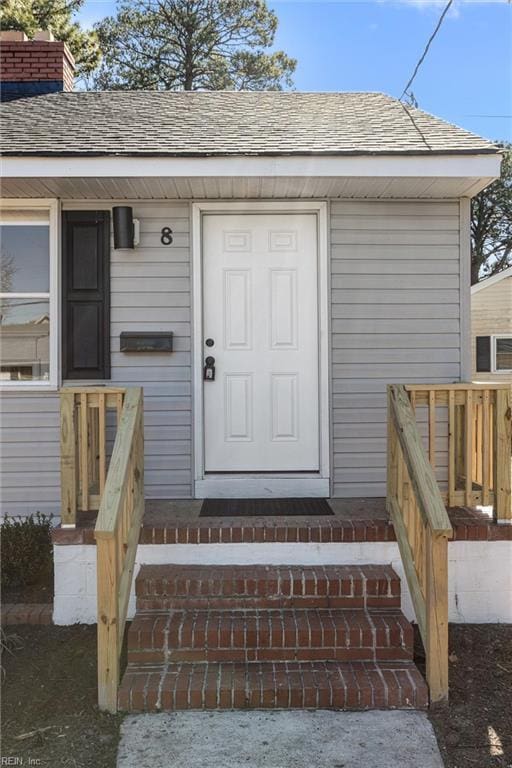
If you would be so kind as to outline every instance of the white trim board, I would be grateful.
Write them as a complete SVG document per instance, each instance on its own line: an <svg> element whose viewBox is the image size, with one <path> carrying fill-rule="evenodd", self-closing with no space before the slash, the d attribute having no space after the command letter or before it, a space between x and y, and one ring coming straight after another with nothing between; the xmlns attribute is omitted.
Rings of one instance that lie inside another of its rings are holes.
<svg viewBox="0 0 512 768"><path fill-rule="evenodd" d="M48 157L28 156L4 157L0 159L0 175L7 178L82 177L161 177L234 176L245 177L252 176L391 177L474 178L476 184L478 179L494 179L499 177L502 157L498 154L452 155L376 155L342 156L337 155L283 156L168 157L94 157L90 156L68 157Z"/></svg>
<svg viewBox="0 0 512 768"><path fill-rule="evenodd" d="M94 210L99 207L110 208L119 204L136 206L141 204L162 205L181 205L194 203L205 204L212 202L216 204L233 205L235 200L239 203L243 201L238 198L220 197L213 200L209 198L164 198L137 198L131 197L99 198L92 199L80 198L61 198L61 210ZM323 202L338 202L346 200L351 203L369 203L373 202L386 203L411 203L429 205L436 203L453 203L458 204L462 198L458 196L431 198L418 198L414 197L385 199L381 197L366 197L336 198L323 196L315 198L297 198L277 197L269 199L270 201L287 205L293 200L303 202L311 199L314 203ZM243 203L248 204L255 202L263 202L268 198L244 198Z"/></svg>
<svg viewBox="0 0 512 768"><path fill-rule="evenodd" d="M329 369L329 289L327 203L318 201L248 202L205 202L192 204L192 240L193 374L193 407L194 429L193 442L194 464L194 496L199 499L208 496L224 497L285 496L330 496L330 490ZM320 472L310 477L288 475L279 477L264 475L238 475L210 477L204 474L204 464L203 373L202 315L203 309L201 226L201 216L209 212L228 214L235 213L313 213L317 215L318 229L319 340L320 448Z"/></svg>
<svg viewBox="0 0 512 768"><path fill-rule="evenodd" d="M503 375L508 376L512 373L512 369L497 369L497 339L512 339L512 334L506 333L499 333L497 334L493 334L490 336L491 340L491 373L497 375Z"/></svg>
<svg viewBox="0 0 512 768"><path fill-rule="evenodd" d="M459 286L460 318L460 342L461 352L460 373L461 381L471 381L472 375L471 334L471 296L470 292L471 278L471 240L470 236L471 220L471 202L469 198L461 198L459 202L459 273L460 277Z"/></svg>
<svg viewBox="0 0 512 768"><path fill-rule="evenodd" d="M290 498L309 498L313 497L322 498L330 497L330 478L319 478L318 476L307 478L291 475L287 477L259 477L255 475L246 475L225 477L221 475L215 476L208 475L207 477L195 480L195 498Z"/></svg>
<svg viewBox="0 0 512 768"><path fill-rule="evenodd" d="M61 314L60 310L61 284L61 246L60 205L58 200L54 198L13 198L0 200L0 219L2 211L14 211L18 210L29 213L33 211L43 211L48 212L48 219L46 223L49 227L49 291L39 294L40 298L48 299L50 323L49 344L49 379L37 381L1 381L0 386L0 392L55 392L60 384L60 367ZM31 222L29 214L25 219L14 222L7 222L11 225L21 224L40 225L41 221L36 219ZM17 297L29 296L33 298L39 295L33 292L23 292L18 294L8 294L12 297Z"/></svg>

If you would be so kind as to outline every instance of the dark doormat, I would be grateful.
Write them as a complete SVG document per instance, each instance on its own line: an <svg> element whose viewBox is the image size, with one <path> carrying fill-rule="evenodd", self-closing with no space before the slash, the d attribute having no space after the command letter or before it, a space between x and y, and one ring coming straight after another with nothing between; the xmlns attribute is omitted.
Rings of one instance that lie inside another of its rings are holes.
<svg viewBox="0 0 512 768"><path fill-rule="evenodd" d="M265 498L263 499L205 499L201 508L200 517L254 517L301 516L310 516L333 515L333 512L326 499L320 498Z"/></svg>

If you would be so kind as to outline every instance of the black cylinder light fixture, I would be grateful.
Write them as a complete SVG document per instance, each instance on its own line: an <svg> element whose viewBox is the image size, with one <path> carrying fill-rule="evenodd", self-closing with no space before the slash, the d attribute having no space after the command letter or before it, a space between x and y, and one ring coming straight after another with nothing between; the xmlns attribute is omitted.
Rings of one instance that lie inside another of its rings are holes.
<svg viewBox="0 0 512 768"><path fill-rule="evenodd" d="M134 228L133 209L129 206L116 206L112 208L113 214L114 246L115 249L134 249Z"/></svg>

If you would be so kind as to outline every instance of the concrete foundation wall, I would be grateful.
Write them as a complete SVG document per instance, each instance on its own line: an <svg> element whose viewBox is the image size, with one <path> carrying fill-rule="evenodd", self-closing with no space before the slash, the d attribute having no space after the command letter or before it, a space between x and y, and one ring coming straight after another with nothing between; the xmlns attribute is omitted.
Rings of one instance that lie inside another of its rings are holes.
<svg viewBox="0 0 512 768"><path fill-rule="evenodd" d="M402 610L409 619L415 618L397 544L393 542L327 544L217 544L139 545L137 553L136 574L142 564L186 563L191 564L296 564L303 565L320 564L391 564L402 580ZM512 541L485 542L456 541L449 544L449 621L457 623L512 623ZM54 546L55 572L55 589L54 622L60 625L96 622L96 547L92 545ZM136 609L133 586L128 615L131 619Z"/></svg>

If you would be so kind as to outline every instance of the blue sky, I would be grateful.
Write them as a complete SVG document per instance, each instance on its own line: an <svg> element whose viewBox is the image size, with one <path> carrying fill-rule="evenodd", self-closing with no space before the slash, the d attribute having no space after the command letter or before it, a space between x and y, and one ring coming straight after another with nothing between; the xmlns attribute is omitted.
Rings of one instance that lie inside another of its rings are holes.
<svg viewBox="0 0 512 768"><path fill-rule="evenodd" d="M400 96L446 2L441 0L266 0L280 18L276 46L299 61L294 80L297 90L383 91L394 96ZM512 140L512 4L507 0L455 0L453 5L412 87L421 108L489 138ZM114 11L116 3L109 0L86 0L80 15L81 22L87 26Z"/></svg>

